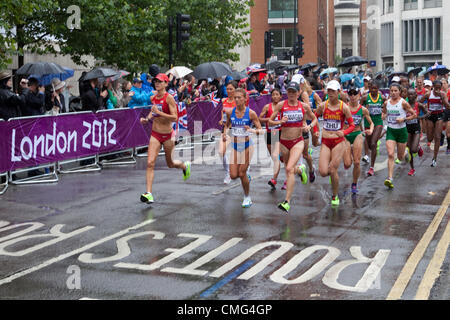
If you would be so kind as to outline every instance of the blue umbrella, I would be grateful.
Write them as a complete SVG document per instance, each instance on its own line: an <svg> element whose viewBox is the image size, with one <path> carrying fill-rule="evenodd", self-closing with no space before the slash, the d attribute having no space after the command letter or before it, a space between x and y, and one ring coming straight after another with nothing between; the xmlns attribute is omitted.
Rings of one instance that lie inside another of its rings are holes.
<svg viewBox="0 0 450 320"><path fill-rule="evenodd" d="M46 85L50 85L52 81L54 78L58 78L59 80L64 81L74 76L74 70L69 68L63 67L61 68L63 68L65 72L63 73L54 74L38 75L31 75L29 76L38 79L40 84L46 86Z"/></svg>
<svg viewBox="0 0 450 320"><path fill-rule="evenodd" d="M354 76L356 75L347 73L340 76L341 83L344 83L350 81L356 77Z"/></svg>
<svg viewBox="0 0 450 320"><path fill-rule="evenodd" d="M328 68L324 70L320 73L320 76L322 76L326 74L337 73L338 71L338 69L336 68Z"/></svg>
<svg viewBox="0 0 450 320"><path fill-rule="evenodd" d="M431 67L427 70L427 73L430 73L434 71L437 71L439 75L444 75L448 73L449 73L449 71L446 66L442 65L438 65L437 63Z"/></svg>

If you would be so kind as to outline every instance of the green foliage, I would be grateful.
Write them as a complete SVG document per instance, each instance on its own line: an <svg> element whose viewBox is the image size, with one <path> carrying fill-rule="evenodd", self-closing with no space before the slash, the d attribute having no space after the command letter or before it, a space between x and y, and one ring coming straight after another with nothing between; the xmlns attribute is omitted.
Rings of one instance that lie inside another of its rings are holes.
<svg viewBox="0 0 450 320"><path fill-rule="evenodd" d="M24 49L39 53L49 53L69 55L76 63L86 64L85 56L92 55L103 64L134 72L147 70L148 66L155 63L162 66L168 66L168 16L175 17L177 12L191 15L190 40L184 43L183 52L175 52L175 64L193 67L205 61L237 61L240 57L231 51L234 47L248 45L250 32L246 17L254 1L243 0L71 0L0 0L0 29L6 30L4 35L0 34L0 70L10 63L10 54L17 51L22 54ZM68 29L67 21L71 15L67 12L67 8L73 5L80 7L81 29Z"/></svg>

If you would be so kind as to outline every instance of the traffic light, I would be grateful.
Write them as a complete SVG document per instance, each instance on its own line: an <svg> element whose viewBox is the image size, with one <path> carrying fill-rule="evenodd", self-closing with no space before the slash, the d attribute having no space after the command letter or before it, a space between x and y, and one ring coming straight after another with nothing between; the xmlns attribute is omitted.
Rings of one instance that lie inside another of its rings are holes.
<svg viewBox="0 0 450 320"><path fill-rule="evenodd" d="M302 58L304 54L304 44L303 39L304 41L304 36L300 34L297 35L297 40L294 45L294 54L295 58Z"/></svg>
<svg viewBox="0 0 450 320"><path fill-rule="evenodd" d="M267 31L265 33L264 44L265 42L265 60L269 59L274 51L274 36L273 32Z"/></svg>
<svg viewBox="0 0 450 320"><path fill-rule="evenodd" d="M182 45L183 41L185 41L189 40L190 35L188 32L190 29L190 25L189 23L191 18L190 15L177 13L176 20L176 48L178 52L182 49Z"/></svg>

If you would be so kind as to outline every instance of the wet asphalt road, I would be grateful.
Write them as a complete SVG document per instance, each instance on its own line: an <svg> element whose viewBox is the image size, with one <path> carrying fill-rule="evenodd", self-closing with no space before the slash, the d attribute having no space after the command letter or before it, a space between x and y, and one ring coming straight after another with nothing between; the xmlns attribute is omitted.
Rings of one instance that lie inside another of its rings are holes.
<svg viewBox="0 0 450 320"><path fill-rule="evenodd" d="M364 173L368 168L364 166L358 196L350 196L351 170L345 171L341 166L340 207L334 210L329 205L331 188L327 178L318 177L313 184L301 185L298 179L290 215L283 214L276 206L283 198L284 191L271 192L267 182L270 178L261 163L251 165L251 195L254 205L249 209L241 209L242 190L237 180L229 186L223 185L224 172L221 164L192 164L192 178L184 183L180 172L166 168L164 157L159 157L154 186L155 204L150 206L139 202L139 196L145 189L145 174L146 158L138 158L137 165L105 168L98 173L60 175L58 184L12 186L0 199L0 255L0 299L176 299L208 299L305 300L309 299L346 300L384 300L393 294L402 299L414 299L421 285L428 266L443 239L449 218L448 206L443 205L449 189L450 173L450 158L442 147L437 168L430 168L431 154L427 153L417 161L417 176L408 178L409 165L396 165L393 191L388 191L383 184L387 174L385 146L383 142L374 177L366 178ZM436 280L426 283L431 289L428 299L450 300L449 250L447 241L444 253L445 259ZM434 232L429 231L439 211L441 215ZM316 168L319 151L317 147L313 152ZM398 278L404 279L404 289L399 283ZM282 170L279 181L280 185L285 175Z"/></svg>

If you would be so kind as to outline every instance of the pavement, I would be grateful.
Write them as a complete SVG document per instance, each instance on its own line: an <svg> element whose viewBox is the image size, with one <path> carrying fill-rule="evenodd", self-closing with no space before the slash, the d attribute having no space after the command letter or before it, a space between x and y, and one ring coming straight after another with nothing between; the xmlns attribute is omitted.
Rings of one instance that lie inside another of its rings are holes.
<svg viewBox="0 0 450 320"><path fill-rule="evenodd" d="M445 147L441 149L437 168L431 168L431 152L416 160L416 177L408 177L409 166L405 164L396 165L394 179L395 189L390 191L383 184L387 175L385 146L383 141L374 177L366 177L367 166L363 166L358 195L352 196L350 191L352 171L340 169L340 191L341 205L336 209L330 207L331 188L328 178L317 177L313 184L302 185L298 178L289 216L277 209L277 203L284 200L284 191L280 190L285 174L281 172L277 191L271 191L267 183L270 178L270 168L263 141L257 152L259 161L251 166L251 195L254 205L248 209L241 208L243 194L239 180L227 186L223 185L224 169L207 147L195 146L205 153L203 159L184 151L175 157L193 161L191 178L184 183L180 171L166 168L164 156L158 157L154 185L155 202L152 206L141 203L138 196L145 191L146 158L138 158L136 165L108 167L97 173L59 175L59 183L52 184L12 186L0 199L0 299L76 300L83 299L120 300L352 300L418 299L450 300L449 253L450 156L445 155ZM315 147L313 155L316 168L320 149Z"/></svg>

